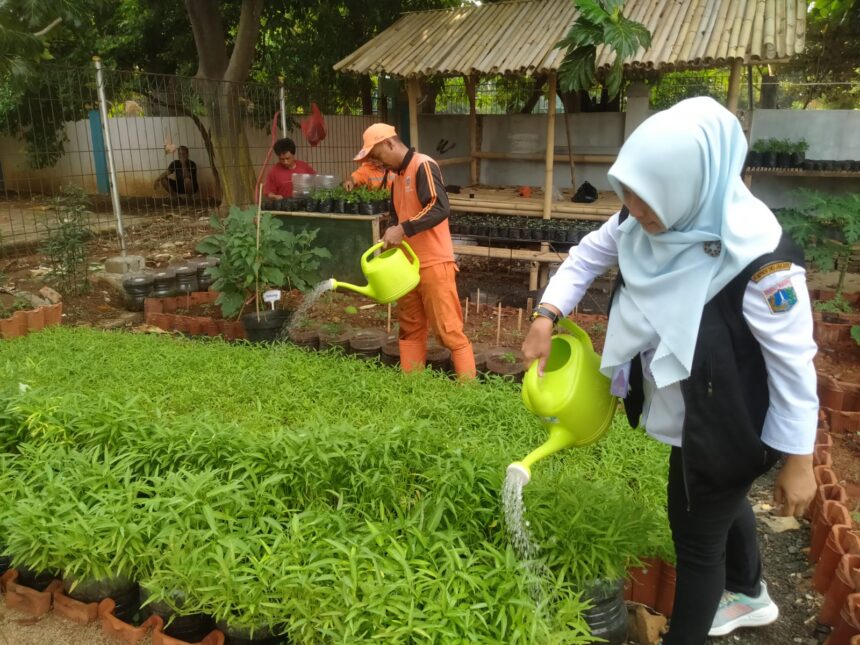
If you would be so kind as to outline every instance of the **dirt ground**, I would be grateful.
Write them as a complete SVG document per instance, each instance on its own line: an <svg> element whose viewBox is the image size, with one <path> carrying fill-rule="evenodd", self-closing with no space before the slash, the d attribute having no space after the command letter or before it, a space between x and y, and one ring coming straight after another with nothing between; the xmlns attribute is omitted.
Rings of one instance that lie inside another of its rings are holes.
<svg viewBox="0 0 860 645"><path fill-rule="evenodd" d="M772 595L780 608L780 621L766 628L740 631L712 642L745 645L811 645L823 642L824 632L817 632L815 619L821 599L811 588L811 569L805 561L809 542L809 525L803 520L799 529L776 533L759 521L765 576ZM528 267L480 258L461 257L458 289L462 299L469 298L465 329L473 342L518 350L528 326L527 300L535 300L540 293L528 291ZM168 213L156 216L134 228L128 252L145 256L149 268L162 267L196 255L192 247L208 230L207 218L196 212L185 214ZM107 642L96 627L81 628L51 616L37 622L0 606L0 645L100 645ZM110 328L134 326L142 321L142 314L126 312L120 296L99 283L86 295L65 298L63 324ZM341 322L357 327L393 329L397 313L351 293L325 294L310 313L314 323ZM606 308L610 279L595 284L581 304L575 319L592 337L597 352L602 350ZM5 277L4 289L36 291L44 284L39 254L0 259L0 269ZM844 469L860 486L860 439L845 436L833 449L838 473ZM769 514L773 476L769 475L755 484L751 496L762 518ZM818 357L819 368L834 374L858 368L853 357L833 354ZM93 263L101 263L118 252L113 238L100 238L90 244ZM835 274L810 274L810 287L826 288L835 285ZM860 276L851 275L847 286L848 291L860 291Z"/></svg>

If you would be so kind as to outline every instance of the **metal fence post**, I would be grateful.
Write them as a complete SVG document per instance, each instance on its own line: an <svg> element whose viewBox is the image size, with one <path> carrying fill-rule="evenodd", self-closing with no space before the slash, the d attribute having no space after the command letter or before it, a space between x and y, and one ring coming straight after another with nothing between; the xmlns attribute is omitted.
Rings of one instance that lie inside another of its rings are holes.
<svg viewBox="0 0 860 645"><path fill-rule="evenodd" d="M278 77L279 85L280 118L281 119L282 137L287 138L286 119L285 98L284 79L283 75Z"/></svg>
<svg viewBox="0 0 860 645"><path fill-rule="evenodd" d="M118 188L115 163L108 124L107 103L104 88L104 82L101 63L99 56L93 56L96 73L97 89L102 128L109 172L111 198L113 209L117 223L117 231L120 241L121 255L126 255L126 244L122 218L122 214Z"/></svg>

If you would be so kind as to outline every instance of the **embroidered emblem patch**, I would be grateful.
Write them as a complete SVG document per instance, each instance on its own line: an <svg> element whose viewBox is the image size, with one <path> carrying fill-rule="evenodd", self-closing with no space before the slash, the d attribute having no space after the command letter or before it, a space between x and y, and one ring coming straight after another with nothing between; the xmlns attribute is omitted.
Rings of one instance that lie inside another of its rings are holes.
<svg viewBox="0 0 860 645"><path fill-rule="evenodd" d="M774 262L766 265L753 274L751 280L755 282L759 282L765 277L774 273L781 271L789 270L791 266L791 262Z"/></svg>
<svg viewBox="0 0 860 645"><path fill-rule="evenodd" d="M704 250L706 254L712 257L717 257L720 255L722 246L720 241L708 241L703 243Z"/></svg>
<svg viewBox="0 0 860 645"><path fill-rule="evenodd" d="M798 301L796 292L789 278L781 281L777 284L763 291L769 307L772 313L784 313L790 310Z"/></svg>

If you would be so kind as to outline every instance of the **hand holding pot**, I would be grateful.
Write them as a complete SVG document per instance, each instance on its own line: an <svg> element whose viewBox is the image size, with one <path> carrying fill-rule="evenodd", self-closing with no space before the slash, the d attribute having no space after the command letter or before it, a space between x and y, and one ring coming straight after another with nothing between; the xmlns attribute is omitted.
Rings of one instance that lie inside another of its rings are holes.
<svg viewBox="0 0 860 645"><path fill-rule="evenodd" d="M553 325L552 321L547 318L540 316L533 321L530 327L521 349L525 358L526 364L530 365L534 360L538 360L538 375L542 377L544 373L544 368L550 354Z"/></svg>
<svg viewBox="0 0 860 645"><path fill-rule="evenodd" d="M816 486L813 470L813 455L787 455L784 464L777 475L774 488L774 501L781 506L781 516L801 516L815 494Z"/></svg>

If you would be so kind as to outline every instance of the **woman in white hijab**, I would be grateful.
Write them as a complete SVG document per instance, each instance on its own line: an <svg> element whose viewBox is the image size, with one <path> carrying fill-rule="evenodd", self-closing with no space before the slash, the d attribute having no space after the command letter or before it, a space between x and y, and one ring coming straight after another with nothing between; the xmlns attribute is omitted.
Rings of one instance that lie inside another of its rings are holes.
<svg viewBox="0 0 860 645"><path fill-rule="evenodd" d="M764 626L776 620L779 612L762 579L754 516L746 495L752 482L781 458L783 464L776 478L774 497L785 515L801 515L815 491L812 458L818 411L811 315L802 255L782 232L772 212L749 192L740 177L748 145L736 117L710 98L694 98L650 117L627 139L607 177L626 207L574 248L546 288L522 348L527 360L538 360L541 374L549 353L554 321L572 311L594 278L617 265L620 275L613 293L601 369L611 379L613 392L624 399L628 420L671 447L667 488L668 512L678 562L674 614L663 645L702 645L708 636L726 635L738 627Z"/></svg>

